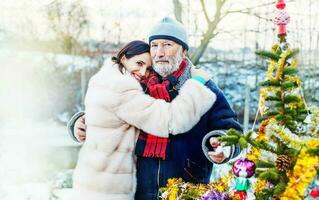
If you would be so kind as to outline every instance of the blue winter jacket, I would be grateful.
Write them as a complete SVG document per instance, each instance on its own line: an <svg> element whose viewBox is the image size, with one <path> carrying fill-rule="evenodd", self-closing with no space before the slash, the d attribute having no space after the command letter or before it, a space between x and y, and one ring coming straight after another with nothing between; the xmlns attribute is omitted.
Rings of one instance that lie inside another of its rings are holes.
<svg viewBox="0 0 319 200"><path fill-rule="evenodd" d="M214 130L226 130L232 128L242 131L240 124L236 120L236 115L230 106L221 90L211 81L207 81L206 86L209 88L216 94L217 98L215 103L212 107L191 130L186 133L173 136L170 136L170 141L168 145L168 151L167 158L164 160L156 158L145 158L137 155L137 189L135 197L136 200L155 200L159 199L159 188L166 186L167 180L174 177L181 178L185 181L195 183L209 183L210 178L213 166L213 163L206 158L202 149L202 141L206 134ZM233 157L238 155L240 151L238 144L232 156ZM137 149L141 148L138 142L136 148Z"/></svg>

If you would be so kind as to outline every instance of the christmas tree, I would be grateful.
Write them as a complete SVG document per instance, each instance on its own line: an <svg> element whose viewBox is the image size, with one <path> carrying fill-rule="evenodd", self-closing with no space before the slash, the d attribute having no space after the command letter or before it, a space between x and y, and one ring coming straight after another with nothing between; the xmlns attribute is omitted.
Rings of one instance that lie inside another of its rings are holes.
<svg viewBox="0 0 319 200"><path fill-rule="evenodd" d="M243 149L249 147L249 152L246 157L255 162L257 168L256 173L257 181L254 192L257 199L263 200L268 199L282 199L284 200L303 199L307 196L306 192L308 187L318 174L319 163L318 114L318 109L312 108L307 108L303 96L301 85L302 83L298 76L298 49L292 49L286 41L286 25L289 21L289 15L283 10L285 7L285 2L279 0L276 7L280 10L274 20L275 24L279 26L279 31L278 35L279 43L272 46L271 51L257 51L256 54L266 59L269 63L265 81L261 83L262 89L260 90L259 111L263 119L261 124L257 133L253 131L243 135L234 130L230 130L227 135L221 139L228 144L232 144L239 143Z"/></svg>
<svg viewBox="0 0 319 200"><path fill-rule="evenodd" d="M299 51L290 47L286 40L286 27L291 17L284 11L285 5L284 0L278 0L276 7L280 10L274 20L278 28L278 44L274 44L270 51L257 51L256 54L268 60L268 68L265 81L261 83L258 111L262 117L262 121L257 131L253 130L243 134L233 129L229 130L226 135L219 139L226 145L240 144L243 153L243 157L234 162L232 170L225 176L220 178L217 182L206 185L200 184L196 185L184 182L180 179L170 179L166 188L162 188L163 199L235 199L246 200L244 199L271 200L279 199L286 200L317 199L319 196L319 181L318 177L319 171L319 108L308 108L303 97L302 82L298 76L298 61L297 56ZM250 180L253 175L255 181Z"/></svg>

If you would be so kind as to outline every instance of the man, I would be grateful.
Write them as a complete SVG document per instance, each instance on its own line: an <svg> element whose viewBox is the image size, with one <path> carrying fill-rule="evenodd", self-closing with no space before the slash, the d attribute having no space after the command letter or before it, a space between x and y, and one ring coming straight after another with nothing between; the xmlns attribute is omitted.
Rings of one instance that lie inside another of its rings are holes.
<svg viewBox="0 0 319 200"><path fill-rule="evenodd" d="M212 107L191 130L186 133L174 136L170 136L167 140L150 136L146 133L141 133L137 142L135 151L137 158L137 189L135 199L142 200L154 200L159 198L159 188L165 186L169 178L177 177L181 177L184 181L196 183L209 183L211 173L213 165L212 161L215 163L224 163L239 154L239 146L232 147L229 156L225 156L223 151L215 151L220 144L218 137L222 131L209 133L214 130L226 130L230 128L234 128L241 131L241 127L235 119L236 115L229 105L224 95L216 85L212 81L208 81L205 85L209 88L216 94L217 98L215 103ZM188 44L186 31L182 24L170 18L163 18L152 30L149 37L150 48L154 71L159 75L159 79L165 83L169 82L167 89L172 100L176 97L180 88L190 76L190 71L191 63L187 60L186 56L188 48ZM69 124L71 135L77 141L85 141L85 123L83 113L79 113L72 118ZM164 153L160 154L154 153L159 146ZM203 152L202 143L205 149L209 149L210 153ZM75 129L76 134L72 133Z"/></svg>

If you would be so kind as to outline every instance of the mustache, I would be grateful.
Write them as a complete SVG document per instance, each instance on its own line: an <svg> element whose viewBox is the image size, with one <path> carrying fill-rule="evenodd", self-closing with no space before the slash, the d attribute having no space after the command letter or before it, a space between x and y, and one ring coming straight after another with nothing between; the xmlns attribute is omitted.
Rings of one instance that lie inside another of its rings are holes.
<svg viewBox="0 0 319 200"><path fill-rule="evenodd" d="M170 62L170 58L154 58L154 60L152 61L157 62Z"/></svg>

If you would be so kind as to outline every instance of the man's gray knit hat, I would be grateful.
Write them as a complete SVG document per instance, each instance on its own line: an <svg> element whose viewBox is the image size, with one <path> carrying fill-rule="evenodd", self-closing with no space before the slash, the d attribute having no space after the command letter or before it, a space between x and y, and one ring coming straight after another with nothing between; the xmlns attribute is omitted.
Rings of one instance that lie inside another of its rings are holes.
<svg viewBox="0 0 319 200"><path fill-rule="evenodd" d="M151 31L149 35L149 42L150 44L152 40L157 39L166 39L171 40L181 45L183 48L188 50L188 42L187 33L185 28L182 23L179 22L171 18L167 17L165 17L151 29Z"/></svg>

